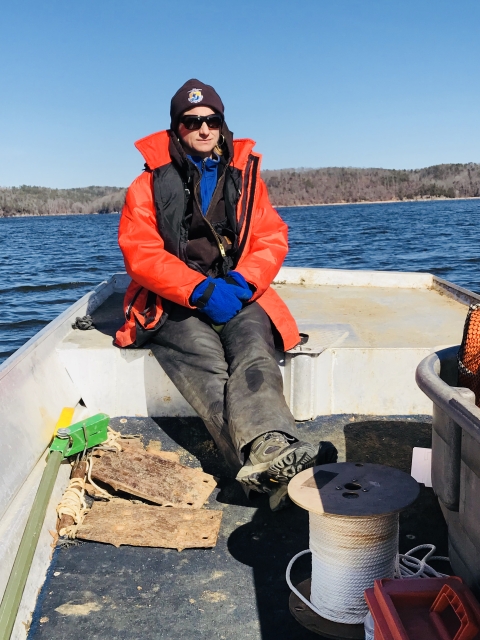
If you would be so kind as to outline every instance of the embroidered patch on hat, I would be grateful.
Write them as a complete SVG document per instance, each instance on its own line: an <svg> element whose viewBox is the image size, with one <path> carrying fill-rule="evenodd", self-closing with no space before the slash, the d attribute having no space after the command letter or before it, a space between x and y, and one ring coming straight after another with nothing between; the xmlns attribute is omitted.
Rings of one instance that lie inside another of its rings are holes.
<svg viewBox="0 0 480 640"><path fill-rule="evenodd" d="M202 91L201 89L193 88L193 89L189 91L188 97L188 101L195 104L199 103L203 100L203 96Z"/></svg>

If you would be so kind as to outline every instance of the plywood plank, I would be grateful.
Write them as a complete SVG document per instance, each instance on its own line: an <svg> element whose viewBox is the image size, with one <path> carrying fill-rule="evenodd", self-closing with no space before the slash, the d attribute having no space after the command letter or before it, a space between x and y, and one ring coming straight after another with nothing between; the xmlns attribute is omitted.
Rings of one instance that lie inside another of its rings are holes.
<svg viewBox="0 0 480 640"><path fill-rule="evenodd" d="M122 437L118 441L123 450L131 451L133 448L136 452L138 449L145 450L150 453L175 462L180 462L180 457L179 452L163 451L161 441L151 440L145 448L143 442L138 438L127 439Z"/></svg>
<svg viewBox="0 0 480 640"><path fill-rule="evenodd" d="M187 548L210 548L216 545L222 517L222 511L168 508L129 502L130 501L116 499L109 502L95 502L78 530L77 537L86 540L108 543L118 547L122 545L173 548L180 550Z"/></svg>
<svg viewBox="0 0 480 640"><path fill-rule="evenodd" d="M188 468L176 462L139 449L135 451L126 450L116 453L106 452L99 458L94 458L92 477L111 486L116 490L120 490L165 507L200 509L216 486L216 481L212 476L200 470Z"/></svg>
<svg viewBox="0 0 480 640"><path fill-rule="evenodd" d="M144 446L141 438L119 438L118 442L122 448L122 450L143 450Z"/></svg>
<svg viewBox="0 0 480 640"><path fill-rule="evenodd" d="M180 456L178 452L163 451L162 446L160 441L151 440L147 446L146 451L150 453L175 462L180 462Z"/></svg>

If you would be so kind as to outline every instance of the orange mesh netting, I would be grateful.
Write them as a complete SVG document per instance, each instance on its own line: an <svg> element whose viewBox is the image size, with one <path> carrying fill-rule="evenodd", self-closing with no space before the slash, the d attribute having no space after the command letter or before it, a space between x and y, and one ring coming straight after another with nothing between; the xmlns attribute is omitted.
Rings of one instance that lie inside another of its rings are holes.
<svg viewBox="0 0 480 640"><path fill-rule="evenodd" d="M465 323L462 342L458 354L458 386L469 388L475 393L476 405L480 407L480 308L480 304L472 304L469 309Z"/></svg>

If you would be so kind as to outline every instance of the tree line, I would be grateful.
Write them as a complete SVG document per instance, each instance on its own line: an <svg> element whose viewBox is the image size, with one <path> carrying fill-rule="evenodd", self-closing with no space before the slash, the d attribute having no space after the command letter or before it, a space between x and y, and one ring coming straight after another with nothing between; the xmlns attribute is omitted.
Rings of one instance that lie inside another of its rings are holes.
<svg viewBox="0 0 480 640"><path fill-rule="evenodd" d="M480 163L444 164L416 170L393 170L370 168L338 168L266 170L261 174L267 185L272 203L276 206L283 206L421 199L480 197ZM125 197L126 189L117 187L101 187L95 186L72 189L51 189L24 185L19 187L0 188L0 217L35 215L109 213L121 211Z"/></svg>
<svg viewBox="0 0 480 640"><path fill-rule="evenodd" d="M0 217L35 215L44 216L50 215L71 214L111 213L120 211L124 203L126 188L92 186L83 188L67 189L52 189L41 187L23 185L19 187L0 188Z"/></svg>
<svg viewBox="0 0 480 640"><path fill-rule="evenodd" d="M267 170L263 172L263 177L267 185L271 201L278 206L310 205L315 204L368 202L377 201L476 197L480 197L480 164L470 163L466 164L443 164L415 170L401 170L345 168Z"/></svg>

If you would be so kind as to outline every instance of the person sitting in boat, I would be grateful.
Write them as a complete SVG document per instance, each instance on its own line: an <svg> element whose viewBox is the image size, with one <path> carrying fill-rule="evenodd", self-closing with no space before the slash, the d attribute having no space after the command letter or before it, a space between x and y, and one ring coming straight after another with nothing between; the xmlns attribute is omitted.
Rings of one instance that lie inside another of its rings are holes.
<svg viewBox="0 0 480 640"><path fill-rule="evenodd" d="M260 155L254 151L254 140L246 139L235 140L224 119L224 104L213 87L191 78L175 94L170 102L171 129L150 135L134 143L145 159L145 170L129 187L119 226L119 243L131 281L125 296L125 323L116 336L117 347L141 346L148 341L156 358L170 379L203 420L214 441L245 489L270 493L270 506L275 510L284 504L288 480L314 463L318 448L299 438L295 422L283 396L282 376L275 358L274 340L282 350L291 349L301 341L296 324L286 305L270 285L277 274L288 251L287 227L270 203L266 187L260 176Z"/></svg>

